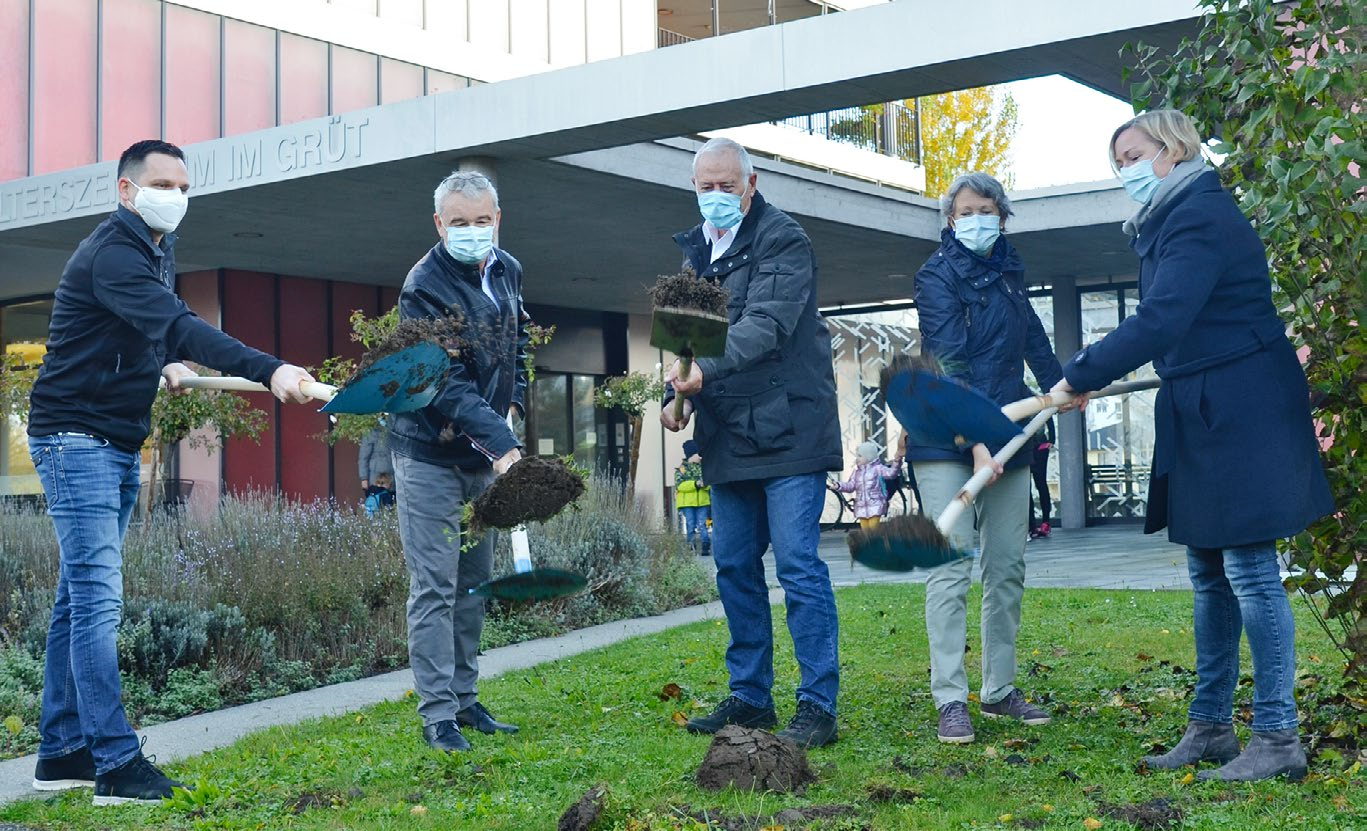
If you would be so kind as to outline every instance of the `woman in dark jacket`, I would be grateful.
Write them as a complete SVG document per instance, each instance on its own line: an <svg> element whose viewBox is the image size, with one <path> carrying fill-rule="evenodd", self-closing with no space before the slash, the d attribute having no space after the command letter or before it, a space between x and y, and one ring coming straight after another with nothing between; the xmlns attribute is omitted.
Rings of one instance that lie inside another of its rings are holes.
<svg viewBox="0 0 1367 831"><path fill-rule="evenodd" d="M1185 735L1170 753L1144 759L1150 767L1167 769L1214 760L1224 766L1199 774L1201 779L1256 780L1282 775L1299 779L1306 771L1293 692L1295 678L1294 621L1281 579L1275 540L1295 534L1334 509L1313 430L1305 375L1273 305L1264 246L1215 173L1200 157L1200 140L1193 122L1179 111L1161 110L1141 115L1114 131L1110 150L1120 177L1141 208L1125 226L1140 257L1140 305L1115 331L1073 356L1056 390L1091 392L1150 361L1163 381L1155 406L1155 446L1145 532L1168 528L1171 541L1188 545L1188 565L1193 587L1198 681ZM1254 665L1253 735L1242 754L1232 726L1233 695L1239 676L1240 631L1247 633Z"/></svg>
<svg viewBox="0 0 1367 831"><path fill-rule="evenodd" d="M1012 208L1000 182L982 172L957 177L940 202L947 221L940 248L917 273L914 290L923 350L937 357L947 372L1003 405L1030 395L1023 379L1026 360L1044 389L1061 378L1061 370L1042 325L1029 302L1021 259L1008 239L1001 235ZM977 533L971 510L948 531L951 541L962 550L980 548L983 580L981 713L989 717L1009 717L1033 726L1047 724L1051 716L1029 702L1014 684L1017 668L1015 646L1021 616L1029 506L1029 455L1018 454L976 503ZM939 740L949 743L967 743L975 737L967 707L968 687L964 665L967 594L971 583L972 559L933 569L927 581L925 609L931 656L931 693L939 714ZM992 449L980 444L966 452L928 447L907 447L907 459L913 460L927 516L938 516L978 466L992 465Z"/></svg>

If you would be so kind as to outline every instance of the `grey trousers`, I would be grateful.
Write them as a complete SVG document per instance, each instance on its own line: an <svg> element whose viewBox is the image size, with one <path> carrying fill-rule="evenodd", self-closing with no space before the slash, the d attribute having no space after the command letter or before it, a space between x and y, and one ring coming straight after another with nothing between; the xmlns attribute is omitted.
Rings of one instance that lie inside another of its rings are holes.
<svg viewBox="0 0 1367 831"><path fill-rule="evenodd" d="M490 578L495 535L491 531L475 547L462 552L461 520L464 503L479 496L495 478L492 471L468 471L429 464L394 454L400 536L411 581L407 612L410 662L419 699L418 711L425 725L455 718L456 713L477 701L478 650L485 614L484 598L468 594L470 589Z"/></svg>
<svg viewBox="0 0 1367 831"><path fill-rule="evenodd" d="M974 511L966 511L948 533L953 544L967 551L979 546L983 586L981 617L982 702L996 703L1012 692L1017 671L1016 638L1020 623L1025 571L1024 552L1028 528L1030 471L1028 467L1008 471L975 500L978 530L974 530ZM971 584L973 560L965 560L932 569L926 584L925 612L931 661L931 693L937 709L953 701L966 702L969 694L965 665L967 595ZM972 474L972 466L951 461L916 461L915 470L928 517L937 517Z"/></svg>

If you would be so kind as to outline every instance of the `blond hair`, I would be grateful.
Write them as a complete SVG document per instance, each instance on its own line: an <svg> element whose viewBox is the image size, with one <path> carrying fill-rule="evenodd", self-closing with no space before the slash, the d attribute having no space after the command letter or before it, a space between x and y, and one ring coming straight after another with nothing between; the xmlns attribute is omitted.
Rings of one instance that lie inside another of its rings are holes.
<svg viewBox="0 0 1367 831"><path fill-rule="evenodd" d="M1115 160L1115 144L1120 135L1128 129L1136 128L1164 147L1175 163L1192 159L1200 155L1202 144L1195 122L1183 112L1173 109L1163 109L1145 112L1119 126L1112 134L1109 144L1109 161L1114 171L1119 172Z"/></svg>

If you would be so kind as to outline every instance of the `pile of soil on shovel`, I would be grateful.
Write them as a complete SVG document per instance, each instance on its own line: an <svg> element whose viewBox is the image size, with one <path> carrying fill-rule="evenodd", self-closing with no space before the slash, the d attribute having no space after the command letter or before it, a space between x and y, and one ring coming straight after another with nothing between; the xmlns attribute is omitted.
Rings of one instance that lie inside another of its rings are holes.
<svg viewBox="0 0 1367 831"><path fill-rule="evenodd" d="M348 384L379 361L396 353L423 342L434 342L443 347L449 354L454 355L465 345L462 335L466 329L464 317L458 313L452 313L440 318L428 319L408 319L399 322L394 331L364 353L355 371L347 381ZM426 383L418 383L421 379L404 379L409 385L409 392L419 392L429 386L434 379L427 379ZM397 387L392 391L385 389L386 394L397 392Z"/></svg>
<svg viewBox="0 0 1367 831"><path fill-rule="evenodd" d="M474 501L472 508L475 526L481 529L499 528L504 529L532 521L544 521L557 514L587 491L584 479L559 458L525 457L514 464Z"/></svg>
<svg viewBox="0 0 1367 831"><path fill-rule="evenodd" d="M591 788L573 805L564 812L559 819L557 826L557 831L589 831L599 819L603 811L606 794L606 786L601 784Z"/></svg>
<svg viewBox="0 0 1367 831"><path fill-rule="evenodd" d="M674 308L700 311L725 318L727 314L726 306L729 292L714 281L699 278L691 268L686 267L680 274L659 277L649 292L654 308Z"/></svg>
<svg viewBox="0 0 1367 831"><path fill-rule="evenodd" d="M696 774L696 783L705 790L719 791L729 786L745 791L769 791L781 793L801 793L818 778L808 763L806 751L795 744L761 730L754 730L729 724L716 733Z"/></svg>
<svg viewBox="0 0 1367 831"><path fill-rule="evenodd" d="M906 541L919 547L942 549L948 550L947 540L931 520L925 517L904 515L886 519L873 529L857 528L847 534L846 541L852 557L867 546L887 543L890 539Z"/></svg>

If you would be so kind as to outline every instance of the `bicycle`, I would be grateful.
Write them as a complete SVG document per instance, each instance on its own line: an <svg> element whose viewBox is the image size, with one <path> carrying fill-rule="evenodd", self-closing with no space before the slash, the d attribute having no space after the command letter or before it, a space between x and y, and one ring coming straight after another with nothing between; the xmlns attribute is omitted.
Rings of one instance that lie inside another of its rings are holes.
<svg viewBox="0 0 1367 831"><path fill-rule="evenodd" d="M829 478L826 482L827 494L819 524L821 530L847 530L858 526L855 516L854 498L852 493L844 493L839 490L839 482ZM883 477L888 496L888 508L883 517L888 518L919 513L919 505L915 496L915 489L900 470L895 477Z"/></svg>

